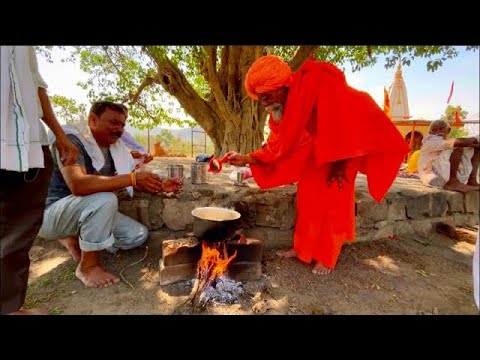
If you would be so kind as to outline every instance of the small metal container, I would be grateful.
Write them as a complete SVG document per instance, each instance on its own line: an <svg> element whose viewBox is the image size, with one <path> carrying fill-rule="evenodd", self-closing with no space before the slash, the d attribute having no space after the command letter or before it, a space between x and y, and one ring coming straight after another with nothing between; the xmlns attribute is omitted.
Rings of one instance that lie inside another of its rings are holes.
<svg viewBox="0 0 480 360"><path fill-rule="evenodd" d="M243 183L245 180L247 174L244 172L240 171L236 173L237 177L237 184L243 184Z"/></svg>
<svg viewBox="0 0 480 360"><path fill-rule="evenodd" d="M193 163L191 166L191 183L194 184L203 184L207 183L207 173L208 163L203 162L196 162L198 163Z"/></svg>
<svg viewBox="0 0 480 360"><path fill-rule="evenodd" d="M167 165L167 174L168 178L178 178L182 179L183 178L184 166L182 165Z"/></svg>

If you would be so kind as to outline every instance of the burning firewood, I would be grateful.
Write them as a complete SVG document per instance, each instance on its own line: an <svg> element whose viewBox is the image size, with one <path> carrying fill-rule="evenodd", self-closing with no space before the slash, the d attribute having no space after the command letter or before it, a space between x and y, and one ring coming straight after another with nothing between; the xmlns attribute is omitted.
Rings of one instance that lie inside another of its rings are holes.
<svg viewBox="0 0 480 360"><path fill-rule="evenodd" d="M199 260L197 272L197 277L188 300L193 307L194 311L200 304L200 296L205 289L209 286L226 271L229 263L236 257L237 253L235 252L232 256L228 257L225 243L216 244L216 246L209 247L202 241L202 255L200 260ZM223 245L223 258L217 248Z"/></svg>

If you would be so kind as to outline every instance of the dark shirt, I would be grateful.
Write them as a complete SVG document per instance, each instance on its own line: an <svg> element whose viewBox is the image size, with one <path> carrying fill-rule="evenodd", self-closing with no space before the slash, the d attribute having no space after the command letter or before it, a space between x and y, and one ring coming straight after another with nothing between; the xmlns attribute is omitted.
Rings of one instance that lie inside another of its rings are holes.
<svg viewBox="0 0 480 360"><path fill-rule="evenodd" d="M105 165L100 171L96 171L92 164L92 160L86 151L82 143L75 135L71 134L67 135L73 144L77 147L79 151L77 163L78 164L86 169L87 174L96 175L112 176L115 175L116 171L112 157L108 148L100 148L105 157ZM60 170L59 164L61 164L59 153L55 146L52 146L52 153L54 160L54 169L49 188L48 195L46 201L46 206L48 206L62 198L66 197L72 194L67 184L66 183Z"/></svg>

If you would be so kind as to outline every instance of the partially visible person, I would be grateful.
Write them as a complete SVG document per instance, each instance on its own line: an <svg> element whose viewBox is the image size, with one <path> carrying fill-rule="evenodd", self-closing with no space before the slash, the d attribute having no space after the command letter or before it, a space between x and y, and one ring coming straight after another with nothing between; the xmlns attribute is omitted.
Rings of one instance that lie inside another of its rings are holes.
<svg viewBox="0 0 480 360"><path fill-rule="evenodd" d="M298 182L297 197L297 215L292 249L277 254L283 257L295 257L307 263L314 262L312 273L322 275L330 273L335 268L343 243L355 240L355 179L358 171L367 174L369 191L375 200L380 202L396 177L401 163L409 149L401 135L387 116L367 93L354 89L347 84L344 73L334 65L309 59L294 74L286 62L276 56L264 56L255 61L247 72L245 86L249 97L262 103L269 114L270 135L265 146L247 155L229 152L229 160L232 165L241 166L249 164L254 178L260 188L265 189Z"/></svg>
<svg viewBox="0 0 480 360"><path fill-rule="evenodd" d="M412 154L408 159L407 163L407 167L405 171L408 173L418 173L418 160L420 156L420 150L417 150L412 153Z"/></svg>
<svg viewBox="0 0 480 360"><path fill-rule="evenodd" d="M431 123L429 130L429 134L423 140L418 161L418 170L421 181L424 185L442 188L455 191L464 192L474 191L479 189L479 185L476 178L479 167L479 141L478 137L461 138L454 139L449 137L451 129L448 123L444 120L436 120Z"/></svg>
<svg viewBox="0 0 480 360"><path fill-rule="evenodd" d="M77 161L78 151L65 134L55 116L46 90L47 85L39 73L35 51L32 46L1 46L1 70L0 74L1 86L1 102L0 111L1 115L0 164L0 200L1 298L0 302L1 314L42 314L46 311L34 309L27 310L23 309L27 287L30 261L29 252L42 222L48 188L53 168L52 158L48 146L48 141L45 129L39 120L41 118L58 139L56 145L59 155L59 161L67 167Z"/></svg>
<svg viewBox="0 0 480 360"><path fill-rule="evenodd" d="M114 191L133 187L138 190L153 193L172 190L157 176L150 173L132 172L133 160L127 147L120 141L126 122L126 116L123 109L119 104L106 101L93 103L88 116L88 126L82 133L70 127L68 136L78 149L80 155L74 165L62 166L58 160L58 153L53 157L57 160L47 199L47 206L39 236L48 239L58 239L70 252L73 258L78 264L75 274L87 287L106 288L118 282L119 278L103 269L96 254L103 249L114 253L119 249L127 250L141 245L147 240L148 230L145 226L118 211L118 200ZM179 187L174 189L179 192Z"/></svg>
<svg viewBox="0 0 480 360"><path fill-rule="evenodd" d="M411 151L412 153L420 149L422 145L423 136L421 132L417 131L413 131L413 140L412 137L412 132L407 133L406 137L405 135L405 140L410 147L411 145Z"/></svg>

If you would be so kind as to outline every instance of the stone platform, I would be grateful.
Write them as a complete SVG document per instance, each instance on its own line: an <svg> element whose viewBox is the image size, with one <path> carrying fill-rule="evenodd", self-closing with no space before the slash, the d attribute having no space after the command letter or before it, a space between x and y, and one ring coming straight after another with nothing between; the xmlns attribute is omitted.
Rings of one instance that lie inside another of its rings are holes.
<svg viewBox="0 0 480 360"><path fill-rule="evenodd" d="M152 167L165 171L167 164L184 164L185 186L177 198L165 198L161 196L138 192L131 198L123 194L119 195L119 205L120 211L142 223L150 229L150 246L159 248L162 241L166 239L181 238L193 229L193 220L191 212L194 208L204 206L215 206L235 208L242 213L242 227L246 236L262 240L265 248L281 248L291 246L296 213L295 208L296 186L286 186L270 190L262 190L253 182L246 187L235 186L228 176L235 167L225 165L221 174L208 176L208 184L192 185L190 181L190 166L194 159L182 158L156 158L152 163ZM378 205L368 193L366 177L359 174L356 181L356 215L357 241L365 241L386 238L393 235L404 236L418 234L427 238L437 223L474 226L479 224L479 191L464 194L425 187L416 179L397 178L382 202Z"/></svg>

